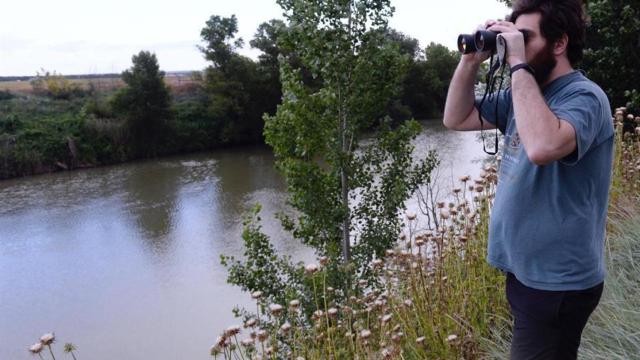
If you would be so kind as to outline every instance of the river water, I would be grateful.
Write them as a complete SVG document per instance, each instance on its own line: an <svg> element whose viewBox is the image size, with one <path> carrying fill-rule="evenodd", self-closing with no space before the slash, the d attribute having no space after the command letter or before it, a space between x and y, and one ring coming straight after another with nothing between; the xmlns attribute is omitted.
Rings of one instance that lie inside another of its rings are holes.
<svg viewBox="0 0 640 360"><path fill-rule="evenodd" d="M286 211L284 182L274 168L274 158L265 147L246 147L91 169L0 181L0 360L33 359L27 348L46 332L55 331L57 342L54 347L62 358L62 344L72 342L77 346L79 359L208 359L208 349L221 330L238 322L231 313L233 306L250 306L249 296L226 282L226 273L219 260L221 254L242 256L242 214L256 203L261 203L264 229L278 250L300 260L314 259L311 251L290 238L274 218L275 212ZM442 161L438 179L443 196L461 174L477 175L484 153L475 133L460 133L446 130L438 121L422 122L424 130L415 142L417 157L436 149ZM409 200L408 207L416 209L416 200Z"/></svg>

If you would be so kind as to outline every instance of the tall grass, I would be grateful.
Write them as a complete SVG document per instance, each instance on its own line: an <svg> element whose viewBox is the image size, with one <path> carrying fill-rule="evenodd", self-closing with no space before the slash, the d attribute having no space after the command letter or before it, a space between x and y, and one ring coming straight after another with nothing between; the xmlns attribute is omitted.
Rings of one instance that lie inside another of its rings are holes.
<svg viewBox="0 0 640 360"><path fill-rule="evenodd" d="M607 244L607 253L608 275L605 281L605 289L602 300L585 329L581 349L582 358L597 360L636 359L640 357L640 295L640 208L637 203L625 202L612 211L611 222L614 233L610 237Z"/></svg>
<svg viewBox="0 0 640 360"><path fill-rule="evenodd" d="M602 299L584 330L580 352L582 359L597 360L636 359L640 358L640 236L640 126L634 134L622 134L622 121L625 116L626 109L620 108L615 113L616 135L616 154L614 168L614 178L611 192L612 200L609 212L609 235L606 242L607 277Z"/></svg>

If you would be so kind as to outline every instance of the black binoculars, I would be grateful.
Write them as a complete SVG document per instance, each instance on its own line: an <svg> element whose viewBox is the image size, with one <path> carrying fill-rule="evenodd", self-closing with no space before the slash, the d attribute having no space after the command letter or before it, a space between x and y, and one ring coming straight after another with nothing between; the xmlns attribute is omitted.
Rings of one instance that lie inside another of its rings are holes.
<svg viewBox="0 0 640 360"><path fill-rule="evenodd" d="M474 34L461 34L458 38L458 49L461 53L466 54L478 51L479 52L489 51L493 53L497 51L496 37L500 33L486 30L479 30ZM520 30L523 33L525 44L528 39L528 32Z"/></svg>

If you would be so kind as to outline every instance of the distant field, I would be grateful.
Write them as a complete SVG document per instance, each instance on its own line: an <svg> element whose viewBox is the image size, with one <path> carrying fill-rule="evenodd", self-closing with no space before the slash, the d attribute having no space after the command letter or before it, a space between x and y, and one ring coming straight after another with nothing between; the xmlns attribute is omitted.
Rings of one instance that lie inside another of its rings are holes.
<svg viewBox="0 0 640 360"><path fill-rule="evenodd" d="M124 83L120 77L97 77L95 78L69 79L70 83L77 84L82 88L87 90L91 83L97 91L107 91L119 88L124 86ZM178 74L167 74L165 77L165 83L174 90L179 90L194 84L195 82L188 73L180 73ZM5 91L7 90L14 93L19 93L28 94L33 92L33 88L28 80L14 80L12 81L0 81L0 91Z"/></svg>

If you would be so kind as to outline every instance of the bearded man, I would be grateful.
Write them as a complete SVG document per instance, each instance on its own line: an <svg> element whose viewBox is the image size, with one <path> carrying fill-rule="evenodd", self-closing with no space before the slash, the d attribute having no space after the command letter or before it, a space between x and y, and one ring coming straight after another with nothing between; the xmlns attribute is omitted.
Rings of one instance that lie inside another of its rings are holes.
<svg viewBox="0 0 640 360"><path fill-rule="evenodd" d="M463 55L450 84L444 114L444 125L450 129L464 131L497 128L504 134L498 184L489 228L488 263L506 273L506 294L514 320L510 359L576 359L583 329L601 297L605 275L604 254L605 227L614 148L614 134L609 101L600 87L574 67L581 60L585 41L585 13L581 1L575 0L515 0L509 21L488 21L483 28L500 34L507 43L506 60L511 69L511 88L495 93L493 103L482 102L474 94L474 83L481 63L489 57L489 52L474 52Z"/></svg>

